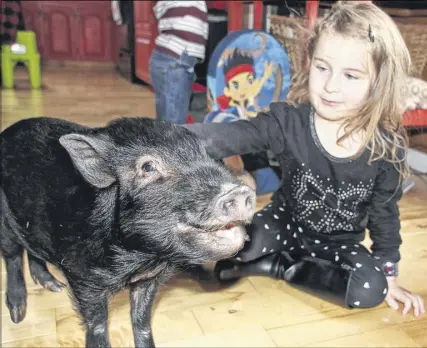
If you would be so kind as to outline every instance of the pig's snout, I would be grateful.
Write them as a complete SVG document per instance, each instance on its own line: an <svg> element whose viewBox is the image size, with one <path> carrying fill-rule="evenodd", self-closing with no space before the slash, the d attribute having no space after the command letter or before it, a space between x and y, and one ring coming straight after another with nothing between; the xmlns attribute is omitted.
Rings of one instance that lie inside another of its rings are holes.
<svg viewBox="0 0 427 348"><path fill-rule="evenodd" d="M217 206L219 211L223 218L230 220L245 221L251 218L253 214L256 200L256 196L254 190L245 185L239 185L241 186L236 186L220 197L217 202Z"/></svg>

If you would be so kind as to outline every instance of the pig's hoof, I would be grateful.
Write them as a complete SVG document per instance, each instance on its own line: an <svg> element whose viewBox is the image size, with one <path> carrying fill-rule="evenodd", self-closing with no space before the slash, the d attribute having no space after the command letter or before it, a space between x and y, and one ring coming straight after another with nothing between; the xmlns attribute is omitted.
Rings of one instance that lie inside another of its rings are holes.
<svg viewBox="0 0 427 348"><path fill-rule="evenodd" d="M56 279L47 269L45 269L38 267L32 267L32 269L30 264L30 270L31 276L35 284L39 284L44 288L49 290L53 292L60 292L64 286L66 285Z"/></svg>
<svg viewBox="0 0 427 348"><path fill-rule="evenodd" d="M238 267L236 263L229 260L221 260L217 262L217 263L214 269L214 273L216 278L220 284L226 286L230 286L238 282L240 275L238 271Z"/></svg>
<svg viewBox="0 0 427 348"><path fill-rule="evenodd" d="M49 290L53 292L58 292L62 291L62 288L66 285L62 283L55 279L51 281L46 281L45 283L41 284L44 288Z"/></svg>
<svg viewBox="0 0 427 348"><path fill-rule="evenodd" d="M12 302L19 302L16 304L12 304L8 296L6 302L9 309L11 320L16 324L20 322L25 318L26 314L26 309L27 307L26 300L19 300L17 299Z"/></svg>
<svg viewBox="0 0 427 348"><path fill-rule="evenodd" d="M10 309L10 313L11 319L16 324L20 322L25 318L26 312L26 304L19 307L14 307Z"/></svg>

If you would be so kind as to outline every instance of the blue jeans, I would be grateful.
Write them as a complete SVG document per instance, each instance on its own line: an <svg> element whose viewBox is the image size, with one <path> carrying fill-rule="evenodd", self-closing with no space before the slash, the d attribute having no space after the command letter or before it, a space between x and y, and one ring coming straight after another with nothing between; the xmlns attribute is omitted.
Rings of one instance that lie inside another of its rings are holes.
<svg viewBox="0 0 427 348"><path fill-rule="evenodd" d="M189 105L192 88L192 84L195 78L194 67L197 62L197 58L188 55L184 53L178 58L172 56L168 54L155 49L150 59L150 75L155 95L156 109L157 119L164 120L176 124L184 124L187 119L189 109Z"/></svg>

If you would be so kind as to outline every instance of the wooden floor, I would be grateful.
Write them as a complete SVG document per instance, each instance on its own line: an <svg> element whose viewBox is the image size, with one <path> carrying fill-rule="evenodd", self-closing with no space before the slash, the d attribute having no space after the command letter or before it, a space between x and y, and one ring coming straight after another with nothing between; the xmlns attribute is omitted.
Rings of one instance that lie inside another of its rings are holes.
<svg viewBox="0 0 427 348"><path fill-rule="evenodd" d="M417 319L411 314L404 316L383 304L374 309L349 311L327 303L291 288L283 282L260 277L248 277L229 289L204 289L195 281L181 277L170 281L158 294L153 314L153 327L156 344L160 347L298 347L427 347L427 316ZM113 118L124 115L139 116L154 116L154 104L151 92L145 87L130 84L113 71L69 69L49 68L43 73L44 87L42 91L29 91L25 73L18 72L17 90L2 90L1 121L2 129L23 118L43 115L62 118L88 125L102 125ZM32 283L27 267L25 275L28 289L28 306L26 319L18 325L12 323L4 303L5 270L2 263L1 318L1 342L4 347L76 347L84 345L84 335L65 289L60 293L52 293ZM400 204L401 209L403 242L400 280L402 285L409 289L420 293L427 301L427 177L417 177L417 186L404 196ZM110 307L110 334L112 345L118 347L133 347L127 292L123 292L114 298ZM259 208L268 202L268 197L259 197L258 204ZM53 270L59 279L64 280L57 271ZM421 143L423 139L418 137L417 142Z"/></svg>

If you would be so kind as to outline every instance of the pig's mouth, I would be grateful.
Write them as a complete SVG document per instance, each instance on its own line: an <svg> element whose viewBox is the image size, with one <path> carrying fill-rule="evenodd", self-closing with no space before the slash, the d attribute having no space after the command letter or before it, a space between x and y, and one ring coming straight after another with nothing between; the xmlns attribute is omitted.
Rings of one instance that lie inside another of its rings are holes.
<svg viewBox="0 0 427 348"><path fill-rule="evenodd" d="M234 244L238 243L243 245L244 241L249 241L249 237L246 232L246 228L244 226L245 222L238 221L232 222L225 225L204 226L197 224L190 224L186 225L186 230L190 229L196 232L201 232L207 237L212 239L217 242Z"/></svg>
<svg viewBox="0 0 427 348"><path fill-rule="evenodd" d="M235 241L243 239L244 241L248 241L249 240L249 236L247 235L246 230L243 224L233 223L228 223L224 228L216 230L209 232L214 235L214 237L220 240L229 241Z"/></svg>
<svg viewBox="0 0 427 348"><path fill-rule="evenodd" d="M198 225L188 224L188 222L184 224L178 224L178 228L191 247L196 249L200 252L206 252L209 257L209 261L217 261L221 259L234 256L244 247L245 241L249 241L245 226L246 221L233 221L235 222L217 223Z"/></svg>

